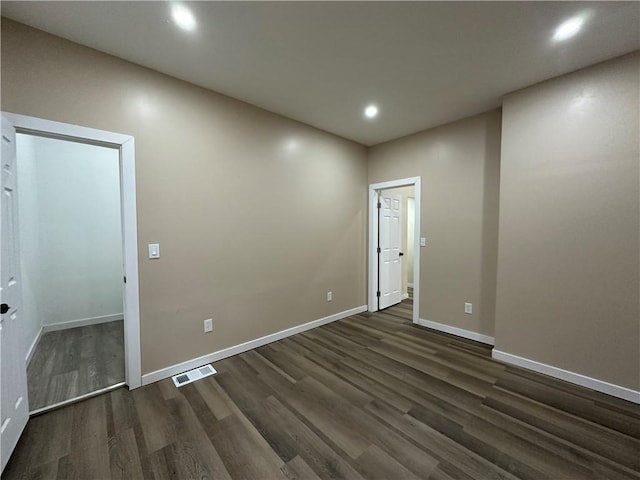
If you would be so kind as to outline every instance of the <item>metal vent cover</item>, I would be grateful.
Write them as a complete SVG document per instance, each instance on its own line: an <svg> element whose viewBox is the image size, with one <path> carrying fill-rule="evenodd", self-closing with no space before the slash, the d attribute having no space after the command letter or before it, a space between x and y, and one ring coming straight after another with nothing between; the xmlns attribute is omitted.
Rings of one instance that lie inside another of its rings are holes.
<svg viewBox="0 0 640 480"><path fill-rule="evenodd" d="M211 364L208 364L197 368L183 373L178 374L172 377L172 379L176 387L180 387L182 386L203 378L217 373L217 371L213 368Z"/></svg>

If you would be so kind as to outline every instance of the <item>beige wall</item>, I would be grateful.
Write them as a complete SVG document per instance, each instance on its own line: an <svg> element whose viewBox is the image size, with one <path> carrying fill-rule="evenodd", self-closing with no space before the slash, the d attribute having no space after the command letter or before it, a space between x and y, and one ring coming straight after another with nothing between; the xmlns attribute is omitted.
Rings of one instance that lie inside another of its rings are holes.
<svg viewBox="0 0 640 480"><path fill-rule="evenodd" d="M366 304L366 149L354 143L251 106L16 23L2 19L2 110L133 135L136 142L136 154L142 351L142 366L145 373L354 307ZM148 261L146 243L161 243L162 259ZM203 319L214 318L214 333L203 334ZM333 303L326 302L326 291L333 291Z"/></svg>
<svg viewBox="0 0 640 480"><path fill-rule="evenodd" d="M501 115L499 109L373 147L369 151L369 184L414 176L422 177L421 236L427 237L427 245L421 252L420 318L441 323L490 336L494 334L495 287L496 275L498 203ZM473 302L473 315L464 314L464 302Z"/></svg>
<svg viewBox="0 0 640 480"><path fill-rule="evenodd" d="M496 349L633 389L640 387L639 237L640 219L639 160L640 124L639 120L640 56L636 54L585 69L511 94L504 98L500 207L499 254L497 292Z"/></svg>

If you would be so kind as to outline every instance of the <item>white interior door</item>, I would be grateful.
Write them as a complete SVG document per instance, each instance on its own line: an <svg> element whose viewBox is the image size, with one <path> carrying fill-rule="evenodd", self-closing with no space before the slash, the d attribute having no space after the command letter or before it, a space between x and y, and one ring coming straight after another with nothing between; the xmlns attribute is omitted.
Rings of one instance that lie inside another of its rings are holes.
<svg viewBox="0 0 640 480"><path fill-rule="evenodd" d="M401 249L402 243L401 221L402 215L402 204L400 195L388 194L383 191L380 195L379 222L379 252L378 256L379 264L379 310L401 302L402 270L401 257L403 253Z"/></svg>
<svg viewBox="0 0 640 480"><path fill-rule="evenodd" d="M28 420L28 408L26 362L21 349L22 340L19 325L21 310L21 292L17 235L17 196L15 130L10 122L2 116L2 150L0 179L2 188L0 200L0 248L1 252L0 273L0 301L2 305L2 314L0 318L0 382L1 386L0 411L1 422L0 435L1 464L3 470Z"/></svg>

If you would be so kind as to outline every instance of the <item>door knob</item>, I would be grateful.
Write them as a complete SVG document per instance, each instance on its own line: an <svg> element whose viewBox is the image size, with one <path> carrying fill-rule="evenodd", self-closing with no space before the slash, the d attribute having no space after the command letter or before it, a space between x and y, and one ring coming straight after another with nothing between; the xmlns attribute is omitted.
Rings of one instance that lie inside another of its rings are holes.
<svg viewBox="0 0 640 480"><path fill-rule="evenodd" d="M10 308L8 304L4 303L3 302L0 306L0 313L3 314L4 314L8 312Z"/></svg>
<svg viewBox="0 0 640 480"><path fill-rule="evenodd" d="M399 252L399 256L404 256L404 253L403 252Z"/></svg>

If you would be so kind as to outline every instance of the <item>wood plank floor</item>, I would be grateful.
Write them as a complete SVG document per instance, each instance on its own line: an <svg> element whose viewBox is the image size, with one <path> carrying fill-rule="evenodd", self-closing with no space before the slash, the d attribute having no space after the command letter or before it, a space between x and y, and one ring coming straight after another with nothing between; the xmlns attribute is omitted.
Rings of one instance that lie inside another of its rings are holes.
<svg viewBox="0 0 640 480"><path fill-rule="evenodd" d="M111 386L124 381L124 339L123 320L50 332L43 334L27 370L29 403L31 411Z"/></svg>
<svg viewBox="0 0 640 480"><path fill-rule="evenodd" d="M488 347L410 324L411 300L380 313L357 315L216 363L219 374L177 389L168 379L131 392L122 389L31 419L3 478L16 478L229 479L456 479L640 479L640 406L491 360Z"/></svg>

